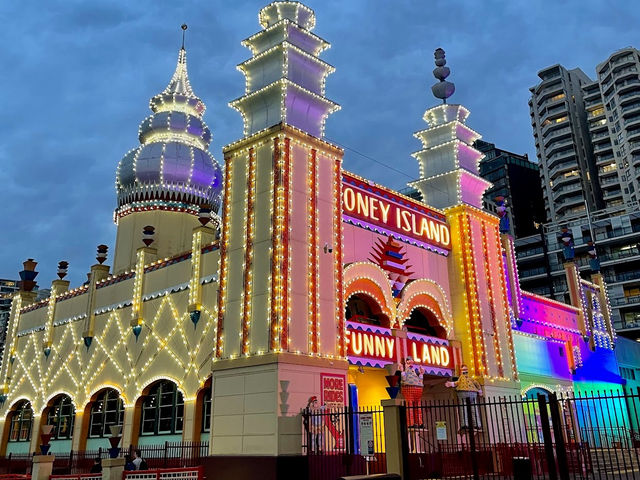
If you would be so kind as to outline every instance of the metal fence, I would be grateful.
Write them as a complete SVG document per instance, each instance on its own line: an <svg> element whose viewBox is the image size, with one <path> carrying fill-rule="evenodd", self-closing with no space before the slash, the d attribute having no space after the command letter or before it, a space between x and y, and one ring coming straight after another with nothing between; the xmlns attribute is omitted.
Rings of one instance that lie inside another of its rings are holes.
<svg viewBox="0 0 640 480"><path fill-rule="evenodd" d="M383 415L381 407L374 407L355 410L349 408L309 410L302 410L303 427L303 443L302 450L308 461L308 480L334 480L342 476L381 473L386 472L386 464ZM366 444L361 448L362 440L365 440L361 426L365 424L368 431Z"/></svg>
<svg viewBox="0 0 640 480"><path fill-rule="evenodd" d="M152 445L130 446L128 450L120 455L127 453L131 456L136 449L141 450L141 456L147 463L149 469L194 467L202 464L202 459L208 455L209 443L205 442L165 442L164 444Z"/></svg>
<svg viewBox="0 0 640 480"><path fill-rule="evenodd" d="M431 401L407 405L403 411L405 430L405 461L408 479L435 478L481 478L504 479L521 478L517 474L530 468L533 477L565 480L574 479L640 479L640 434L638 419L640 392L634 394L593 392L579 395L539 395L535 398L506 397L459 401Z"/></svg>
<svg viewBox="0 0 640 480"><path fill-rule="evenodd" d="M30 474L32 467L32 454L9 454L6 456L0 457L0 475L12 475L16 474L19 475Z"/></svg>

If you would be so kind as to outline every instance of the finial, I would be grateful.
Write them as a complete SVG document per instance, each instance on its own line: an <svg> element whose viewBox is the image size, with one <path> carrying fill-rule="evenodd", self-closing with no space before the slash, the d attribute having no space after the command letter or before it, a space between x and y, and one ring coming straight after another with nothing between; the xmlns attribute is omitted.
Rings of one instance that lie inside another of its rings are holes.
<svg viewBox="0 0 640 480"><path fill-rule="evenodd" d="M181 25L182 33L182 47L181 47L184 51L185 47L185 33L188 28L188 26L187 24L183 24Z"/></svg>
<svg viewBox="0 0 640 480"><path fill-rule="evenodd" d="M148 248L154 241L155 228L152 226L145 226L143 229L143 242Z"/></svg>
<svg viewBox="0 0 640 480"><path fill-rule="evenodd" d="M432 92L435 97L443 100L443 103L446 104L446 99L450 97L455 91L455 85L452 83L445 80L450 74L450 69L446 66L445 51L441 48L437 48L434 53L436 67L433 71L434 77L440 81L432 86Z"/></svg>
<svg viewBox="0 0 640 480"><path fill-rule="evenodd" d="M61 261L58 263L58 267L57 274L61 281L62 281L67 274L68 270L68 265L69 265L67 261Z"/></svg>
<svg viewBox="0 0 640 480"><path fill-rule="evenodd" d="M106 260L107 258L108 246L103 244L101 244L97 246L97 253L96 260L100 263L98 264L103 264Z"/></svg>

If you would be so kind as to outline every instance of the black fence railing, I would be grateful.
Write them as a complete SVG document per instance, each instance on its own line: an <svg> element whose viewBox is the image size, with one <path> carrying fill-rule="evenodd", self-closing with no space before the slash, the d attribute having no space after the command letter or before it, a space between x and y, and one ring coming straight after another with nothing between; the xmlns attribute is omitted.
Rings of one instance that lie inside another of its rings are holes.
<svg viewBox="0 0 640 480"><path fill-rule="evenodd" d="M201 442L166 442L163 444L150 445L130 446L126 453L132 455L135 450L140 449L142 458L147 462L149 469L191 467L201 465L201 459L208 456L209 443L205 441Z"/></svg>
<svg viewBox="0 0 640 480"><path fill-rule="evenodd" d="M382 407L354 409L349 408L308 410L302 411L303 427L303 438L302 453L308 457L308 480L334 480L343 476L382 473L386 473L386 461Z"/></svg>
<svg viewBox="0 0 640 480"><path fill-rule="evenodd" d="M640 431L639 426L640 394L591 392L583 395L539 395L535 398L503 397L492 399L430 401L405 406L403 414L409 425L406 440L408 479L431 478L483 478L502 479L525 478L517 476L518 470L530 468L534 478L565 479L640 479ZM420 417L421 423L411 420Z"/></svg>
<svg viewBox="0 0 640 480"><path fill-rule="evenodd" d="M22 475L31 473L32 465L32 454L10 454L0 457L0 474L5 475Z"/></svg>

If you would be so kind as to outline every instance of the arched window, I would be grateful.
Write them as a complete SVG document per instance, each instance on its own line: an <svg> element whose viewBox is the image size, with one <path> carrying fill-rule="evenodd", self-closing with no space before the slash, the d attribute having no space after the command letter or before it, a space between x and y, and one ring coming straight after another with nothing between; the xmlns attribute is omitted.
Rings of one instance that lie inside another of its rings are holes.
<svg viewBox="0 0 640 480"><path fill-rule="evenodd" d="M429 310L422 308L415 308L411 313L409 318L404 323L406 330L415 333L428 336L447 339L446 331L440 324L436 316Z"/></svg>
<svg viewBox="0 0 640 480"><path fill-rule="evenodd" d="M211 422L211 407L212 403L211 394L211 387L209 386L206 390L203 396L202 409L203 407L202 416L202 432L210 432Z"/></svg>
<svg viewBox="0 0 640 480"><path fill-rule="evenodd" d="M72 439L73 427L75 416L75 409L69 396L65 395L60 396L55 398L48 410L47 419L47 425L53 425L53 427L51 440L68 439Z"/></svg>
<svg viewBox="0 0 640 480"><path fill-rule="evenodd" d="M160 381L154 385L142 403L141 434L146 435L171 434L182 432L183 426L184 402L182 393L178 391L175 383L168 381Z"/></svg>
<svg viewBox="0 0 640 480"><path fill-rule="evenodd" d="M33 411L30 402L27 401L23 401L19 403L11 414L9 441L13 442L22 441L30 441L33 422Z"/></svg>
<svg viewBox="0 0 640 480"><path fill-rule="evenodd" d="M111 435L110 426L123 424L124 410L124 404L117 391L113 389L106 389L99 393L96 399L91 405L89 434L89 438L107 437Z"/></svg>
<svg viewBox="0 0 640 480"><path fill-rule="evenodd" d="M381 313L381 310L375 301L364 295L352 295L347 302L345 310L345 319L360 323L363 323L388 327L389 322L387 316Z"/></svg>

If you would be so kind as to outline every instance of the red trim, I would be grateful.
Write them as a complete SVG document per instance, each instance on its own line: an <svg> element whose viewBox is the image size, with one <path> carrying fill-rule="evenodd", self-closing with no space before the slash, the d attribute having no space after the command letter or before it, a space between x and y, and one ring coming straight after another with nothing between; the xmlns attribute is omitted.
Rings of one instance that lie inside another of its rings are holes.
<svg viewBox="0 0 640 480"><path fill-rule="evenodd" d="M275 136L274 140L272 165L273 179L272 206L273 210L272 215L272 242L271 283L271 295L270 346L271 350L275 350L279 347L277 341L278 337L279 319L278 312L282 301L277 299L276 290L281 280L281 262L278 258L282 234L279 217L283 214L278 202L278 189L282 184L282 174L280 162L280 152L279 137Z"/></svg>
<svg viewBox="0 0 640 480"><path fill-rule="evenodd" d="M343 258L343 227L341 215L342 179L341 158L337 158L334 167L336 176L334 188L337 190L337 195L334 195L334 228L336 240L334 246L335 254L334 269L337 280L337 295L336 301L338 305L337 320L337 326L338 356L346 356L346 351L345 338L346 334L345 323L345 298L343 294L344 277Z"/></svg>
<svg viewBox="0 0 640 480"><path fill-rule="evenodd" d="M244 355L249 354L249 341L252 300L251 275L253 251L253 243L255 212L255 152L253 147L249 149L248 158L247 193L247 209L245 245L244 271L243 278L244 296L242 308L242 339L241 350Z"/></svg>
<svg viewBox="0 0 640 480"><path fill-rule="evenodd" d="M283 254L282 274L283 286L283 295L281 324L280 347L282 351L288 351L289 341L289 301L290 285L289 264L290 260L289 233L289 222L291 209L290 202L291 189L290 172L291 167L290 162L290 139L285 136L284 143L285 148L284 153L283 184L284 186L284 217L282 237L281 239Z"/></svg>

